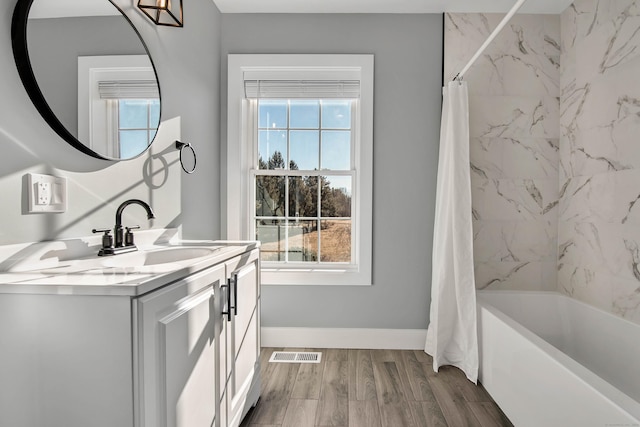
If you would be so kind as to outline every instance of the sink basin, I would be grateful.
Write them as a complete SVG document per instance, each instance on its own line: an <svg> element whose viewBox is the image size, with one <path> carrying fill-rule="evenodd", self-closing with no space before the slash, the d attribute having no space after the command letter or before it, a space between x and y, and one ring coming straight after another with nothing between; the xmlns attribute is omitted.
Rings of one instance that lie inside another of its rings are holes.
<svg viewBox="0 0 640 427"><path fill-rule="evenodd" d="M152 266L175 263L199 258L209 256L219 248L206 247L171 247L165 248L141 251L104 258L101 263L105 267L133 267Z"/></svg>

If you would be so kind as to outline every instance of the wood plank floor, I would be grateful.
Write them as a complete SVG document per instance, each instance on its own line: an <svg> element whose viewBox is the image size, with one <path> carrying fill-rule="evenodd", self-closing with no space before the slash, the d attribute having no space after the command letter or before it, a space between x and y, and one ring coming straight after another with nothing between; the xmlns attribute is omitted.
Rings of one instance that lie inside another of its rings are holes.
<svg viewBox="0 0 640 427"><path fill-rule="evenodd" d="M456 427L475 426L486 427L513 426L481 385L477 386L468 381L460 369L443 366L437 374L432 371L432 358L422 351L400 350L293 349L264 348L261 353L262 392L258 405L248 413L240 427L326 427ZM271 353L276 350L295 351L322 351L322 359L320 364L268 363Z"/></svg>

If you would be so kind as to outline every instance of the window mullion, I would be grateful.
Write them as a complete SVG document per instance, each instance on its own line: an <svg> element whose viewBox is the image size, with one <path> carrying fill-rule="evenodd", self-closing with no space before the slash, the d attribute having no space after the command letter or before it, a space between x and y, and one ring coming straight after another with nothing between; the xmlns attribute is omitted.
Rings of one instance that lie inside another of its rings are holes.
<svg viewBox="0 0 640 427"><path fill-rule="evenodd" d="M283 176L287 174L291 176L301 177L312 176L330 175L335 176L351 176L354 172L351 170L295 170L273 169L271 170L264 169L251 169L250 173L260 176Z"/></svg>
<svg viewBox="0 0 640 427"><path fill-rule="evenodd" d="M317 203L317 219L316 223L317 231L317 263L321 263L320 262L322 254L321 253L321 241L322 237L321 224L322 200L321 194L321 185L322 177L318 175L317 180L317 198L318 196Z"/></svg>
<svg viewBox="0 0 640 427"><path fill-rule="evenodd" d="M321 200L321 176L319 173L316 179L318 189L317 198L318 196L317 203L316 222L317 238L316 247L317 258L316 262L319 264L321 261L321 241L322 237L321 224L321 213L322 209ZM319 110L318 135L319 139L318 150L318 162L319 168L321 171L323 166L322 151L322 144L323 140L322 135L323 123L322 118L323 104L323 100L320 100L319 105Z"/></svg>
<svg viewBox="0 0 640 427"><path fill-rule="evenodd" d="M285 201L284 223L285 229L285 259L288 264L289 260L289 225L289 192L290 191L289 184L289 177L285 175L284 179L285 183L285 195L284 193Z"/></svg>
<svg viewBox="0 0 640 427"><path fill-rule="evenodd" d="M323 127L322 126L322 120L323 100L320 100L318 104L319 104L319 111L318 118L319 116L318 129L318 135L319 139L318 150L318 157L319 161L318 163L320 171L323 167L322 150L322 145L323 141L322 134Z"/></svg>
<svg viewBox="0 0 640 427"><path fill-rule="evenodd" d="M284 214L285 222L284 220L285 234L285 262L290 263L289 254L290 254L289 247L289 214L290 216L289 207L289 176L288 174L284 176L285 184L285 210ZM291 135L290 128L290 100L287 101L286 117L287 135L287 146L284 170L289 171L290 167L290 160L291 152L290 143L291 145L290 136Z"/></svg>

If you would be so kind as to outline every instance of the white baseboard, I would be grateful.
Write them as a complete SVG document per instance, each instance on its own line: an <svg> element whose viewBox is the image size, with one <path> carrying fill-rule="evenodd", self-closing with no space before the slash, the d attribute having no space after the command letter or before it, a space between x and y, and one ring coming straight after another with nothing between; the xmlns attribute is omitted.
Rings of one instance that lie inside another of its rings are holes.
<svg viewBox="0 0 640 427"><path fill-rule="evenodd" d="M377 349L420 350L424 349L426 337L426 329L375 329L353 328L317 328L261 327L261 341L263 347L319 348Z"/></svg>

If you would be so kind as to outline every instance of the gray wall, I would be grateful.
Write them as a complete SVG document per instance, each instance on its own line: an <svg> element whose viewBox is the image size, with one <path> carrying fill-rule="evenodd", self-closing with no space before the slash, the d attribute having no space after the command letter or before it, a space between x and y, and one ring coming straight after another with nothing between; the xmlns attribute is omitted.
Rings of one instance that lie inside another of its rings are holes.
<svg viewBox="0 0 640 427"><path fill-rule="evenodd" d="M375 55L374 120L373 287L267 286L263 288L263 325L274 327L408 328L421 329L427 327L430 295L432 235L441 101L442 47L442 15L366 15L356 14L334 15L247 15L223 14L222 19L222 88L226 88L226 55L230 53L342 53ZM223 115L222 122L224 127L227 118ZM224 129L222 141L226 140Z"/></svg>
<svg viewBox="0 0 640 427"><path fill-rule="evenodd" d="M0 244L35 241L90 235L92 227L113 226L115 209L125 198L136 197L150 201L156 209L157 219L150 225L155 228L185 224L183 229L185 237L202 238L219 238L219 148L220 14L211 0L191 0L185 7L185 27L180 29L155 26L133 8L131 0L116 0L141 33L148 46L158 70L163 99L163 123L154 152L134 160L116 163L91 158L79 152L62 140L47 126L31 103L21 83L13 59L10 36L11 18L16 1L3 2L0 6L0 23L4 29L0 36L0 91L3 96L0 105L0 146L4 148L0 160L0 199L3 209L1 215ZM26 172L54 174L67 177L70 205L66 213L25 215L24 181ZM177 166L177 152L171 148L173 141L179 137L197 146L199 171L186 177ZM126 211L126 222L149 226L142 209L131 208ZM160 159L165 160L170 166L164 168Z"/></svg>
<svg viewBox="0 0 640 427"><path fill-rule="evenodd" d="M192 176L173 171L162 187L145 178L145 164L156 165L156 159L141 158L117 164L90 158L72 148L49 129L32 105L20 81L13 60L9 31L14 2L0 6L0 22L5 30L0 37L0 93L4 94L0 109L0 145L4 149L0 164L0 196L3 206L0 244L88 235L92 227L112 225L116 205L127 197L138 197L154 201L159 218L152 226L182 225L185 238L220 238L221 185L220 136L225 137L226 114L219 107L226 104L226 53L371 53L375 55L374 194L374 220L373 287L264 287L263 318L265 326L404 328L425 328L428 322L431 247L441 96L442 16L434 15L221 15L211 0L192 0L185 4L185 27L181 29L155 27L131 7L131 1L118 0L145 39L158 70L163 100L163 125L167 121L165 137L157 147L175 170L176 153L171 150L172 137L177 133L183 140L194 144L198 152L198 170ZM66 214L23 215L23 177L26 172L52 173L69 177L71 206ZM134 218L146 225L143 213Z"/></svg>

